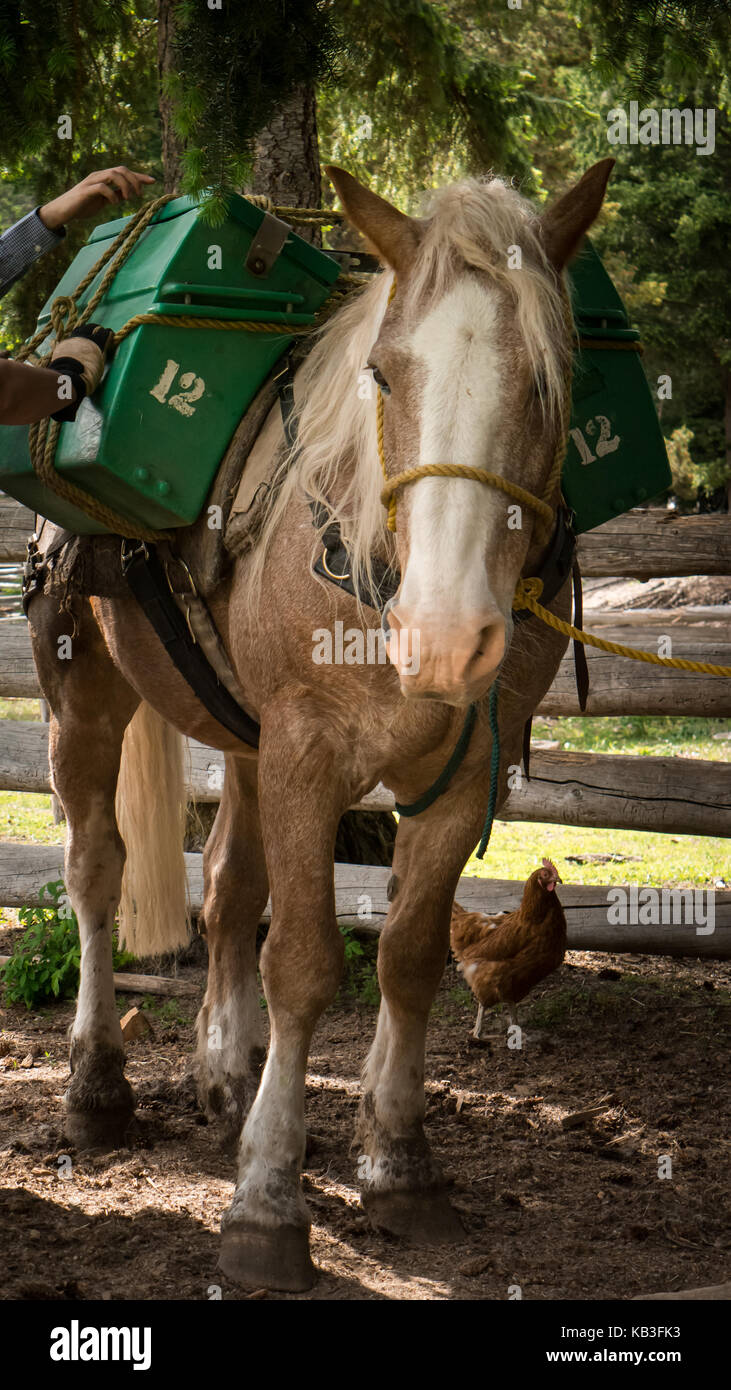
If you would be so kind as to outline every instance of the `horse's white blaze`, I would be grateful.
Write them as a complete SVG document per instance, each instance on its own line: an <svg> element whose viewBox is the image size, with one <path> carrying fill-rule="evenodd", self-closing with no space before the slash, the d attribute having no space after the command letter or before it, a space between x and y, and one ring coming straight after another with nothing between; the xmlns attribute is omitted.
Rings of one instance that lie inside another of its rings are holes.
<svg viewBox="0 0 731 1390"><path fill-rule="evenodd" d="M497 293L481 287L474 277L465 277L426 315L407 346L424 370L419 465L450 462L499 472L498 442L501 396L500 356L497 341ZM464 479L426 478L410 485L402 494L398 505L409 509L409 555L398 603L412 618L417 614L426 622L458 628L481 614L499 611L506 595L496 596L491 589L485 565L485 548L491 519L505 509L501 498L491 489Z"/></svg>
<svg viewBox="0 0 731 1390"><path fill-rule="evenodd" d="M393 630L419 633L420 665L416 674L404 668L394 642L388 652L399 673L405 695L429 695L457 704L484 695L505 652L512 596L508 578L496 564L496 587L489 578L489 537L505 514L504 500L496 491L468 478L423 478L408 486L398 503L408 517L408 553L401 588L387 620ZM450 463L501 472L500 421L503 394L498 340L498 301L496 291L481 286L474 277L465 276L429 311L407 341L407 349L421 368L422 380L419 464Z"/></svg>

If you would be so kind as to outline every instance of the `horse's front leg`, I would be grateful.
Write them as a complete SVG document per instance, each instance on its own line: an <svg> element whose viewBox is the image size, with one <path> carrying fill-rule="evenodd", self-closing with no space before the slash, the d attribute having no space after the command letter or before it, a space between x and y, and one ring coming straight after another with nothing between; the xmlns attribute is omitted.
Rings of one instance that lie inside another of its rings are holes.
<svg viewBox="0 0 731 1390"><path fill-rule="evenodd" d="M373 1224L394 1234L429 1243L461 1239L462 1227L448 1200L440 1168L432 1156L423 1128L425 1111L424 1066L426 1029L429 1011L444 970L448 950L451 909L459 873L479 834L480 812L479 795L458 800L450 794L417 820L401 818L393 860L392 903L379 943L378 970L382 999L375 1038L366 1063L357 1139L358 1167L363 1205Z"/></svg>
<svg viewBox="0 0 731 1390"><path fill-rule="evenodd" d="M336 993L342 972L344 949L335 914L333 875L333 852L337 824L347 795L339 786L333 758L329 756L320 729L303 721L300 706L282 704L268 710L262 728L260 755L260 814L271 888L272 922L259 960L271 1022L270 1046L261 1084L241 1136L238 1178L233 1201L222 1221L222 1269L234 1279L248 1286L297 1291L311 1287L316 1273L309 1254L310 1215L299 1184L305 1146L304 1094L307 1057L314 1024Z"/></svg>

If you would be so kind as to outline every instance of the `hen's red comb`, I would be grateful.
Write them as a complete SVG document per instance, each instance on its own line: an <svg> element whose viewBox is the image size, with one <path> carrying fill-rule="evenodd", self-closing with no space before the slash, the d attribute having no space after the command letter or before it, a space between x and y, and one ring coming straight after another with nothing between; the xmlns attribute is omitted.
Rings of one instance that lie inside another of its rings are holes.
<svg viewBox="0 0 731 1390"><path fill-rule="evenodd" d="M556 867L550 859L544 857L542 860L542 864L544 868L551 871L554 876L558 877L558 872Z"/></svg>

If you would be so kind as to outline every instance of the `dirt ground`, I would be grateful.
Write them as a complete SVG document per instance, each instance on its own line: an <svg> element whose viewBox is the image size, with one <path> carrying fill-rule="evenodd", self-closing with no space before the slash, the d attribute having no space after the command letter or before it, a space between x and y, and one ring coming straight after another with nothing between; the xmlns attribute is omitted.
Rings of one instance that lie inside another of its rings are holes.
<svg viewBox="0 0 731 1390"><path fill-rule="evenodd" d="M718 1283L731 1277L728 1256L728 1059L723 1038L729 1023L731 966L713 962L569 953L562 968L526 1001L520 1016L528 1034L522 1051L508 1051L503 1026L485 1046L469 1045L475 1007L450 963L434 1006L428 1037L428 1133L447 1173L466 1234L458 1245L413 1249L369 1229L359 1208L351 1143L357 1104L360 1068L373 1034L377 1009L346 988L321 1020L312 1045L306 1104L309 1141L303 1184L313 1218L312 1245L320 1279L309 1295L255 1295L323 1300L505 1300L514 1284L528 1300L597 1300ZM28 1015L23 1008L0 1008L0 1287L3 1299L168 1299L247 1298L217 1270L219 1222L233 1192L234 1165L196 1107L188 1070L197 1000L152 1000L153 1037L128 1045L128 1075L139 1097L139 1133L131 1149L99 1156L78 1154L64 1140L62 1097L68 1077L66 1032L73 1016L70 1001ZM607 1107L595 1119L567 1118L599 1100ZM180 977L203 983L201 964L181 967ZM664 1155L671 1157L671 1176L657 1176ZM119 996L120 1012L144 999ZM0 935L0 952L9 950L11 932Z"/></svg>

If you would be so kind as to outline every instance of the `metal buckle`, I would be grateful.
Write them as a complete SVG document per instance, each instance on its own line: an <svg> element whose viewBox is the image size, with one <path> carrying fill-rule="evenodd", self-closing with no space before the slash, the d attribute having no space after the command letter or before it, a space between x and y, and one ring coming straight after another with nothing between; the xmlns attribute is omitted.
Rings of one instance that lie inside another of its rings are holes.
<svg viewBox="0 0 731 1390"><path fill-rule="evenodd" d="M173 557L169 557L164 560L163 565L166 578L170 591L173 596L186 597L173 587L169 572L169 566L172 558L183 570L187 578L190 588L188 597L197 598L198 594L197 588L191 572L185 561L182 557L176 555Z"/></svg>
<svg viewBox="0 0 731 1390"><path fill-rule="evenodd" d="M351 578L350 572L343 574L337 574L330 569L327 563L327 548L325 548L322 554L321 563L328 577L336 581L344 581Z"/></svg>
<svg viewBox="0 0 731 1390"><path fill-rule="evenodd" d="M123 538L121 542L121 550L120 554L122 575L126 576L128 570L134 559L141 555L145 560L149 558L149 552L146 543L139 541L135 542L131 541L127 538Z"/></svg>
<svg viewBox="0 0 731 1390"><path fill-rule="evenodd" d="M186 600L198 598L198 591L190 569L182 557L176 555L167 558L162 562L166 579L171 595L178 606L182 608L192 642L196 645L198 640L192 625L190 604ZM190 590L188 594L181 593L174 588L170 577L169 568L172 559L181 566L184 571L190 586Z"/></svg>

